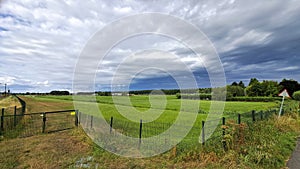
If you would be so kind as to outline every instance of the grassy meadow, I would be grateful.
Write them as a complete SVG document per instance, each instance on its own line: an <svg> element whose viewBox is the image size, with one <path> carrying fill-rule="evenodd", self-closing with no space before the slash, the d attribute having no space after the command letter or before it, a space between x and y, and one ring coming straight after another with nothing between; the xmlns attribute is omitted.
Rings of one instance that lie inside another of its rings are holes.
<svg viewBox="0 0 300 169"><path fill-rule="evenodd" d="M168 152L150 158L138 159L121 157L106 151L92 142L92 141L81 128L48 134L37 135L32 137L0 140L0 168L110 168L280 168L284 167L286 161L295 146L295 139L299 131L300 122L297 115L285 116L279 119L272 117L269 120L261 121L248 125L236 126L231 119L227 125L228 131L225 138L228 148L227 152L220 148L221 143L218 139L216 143L203 148L198 141L201 128L201 121L206 119L210 105L210 101L203 100L183 100L188 105L197 105L202 111L195 114L188 109L181 111L184 116L191 116L196 117L196 121L190 133L176 146ZM166 108L160 107L155 101L155 97L151 98L154 104L150 104L148 96L134 96L130 98L134 108L141 114L146 113L151 113L151 116L156 117L156 113L160 115L152 122L144 123L143 130L143 137L149 137L160 133L167 128L177 118L180 111L180 101L174 96L167 96ZM132 122L119 113L117 107L122 110L133 111L132 107L121 98L113 101L112 97L100 96L96 96L97 105L108 123L112 115L114 118L114 128L118 131L130 136L137 137L138 133L138 123ZM27 104L27 113L73 109L72 96L23 96L22 98ZM226 102L224 116L228 118L239 113L245 113L254 110L258 111L279 108L279 102ZM92 103L88 101L79 101L88 108ZM96 112L83 112L98 117L100 117ZM152 107L152 111L148 111Z"/></svg>

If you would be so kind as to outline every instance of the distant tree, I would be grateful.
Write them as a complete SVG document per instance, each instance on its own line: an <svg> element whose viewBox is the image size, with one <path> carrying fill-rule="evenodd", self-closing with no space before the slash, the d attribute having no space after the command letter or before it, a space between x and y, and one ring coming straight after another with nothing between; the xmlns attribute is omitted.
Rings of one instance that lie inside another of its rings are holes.
<svg viewBox="0 0 300 169"><path fill-rule="evenodd" d="M279 86L278 82L274 81L264 80L261 84L262 91L262 95L265 96L277 96L279 92L280 89Z"/></svg>
<svg viewBox="0 0 300 169"><path fill-rule="evenodd" d="M247 95L250 96L263 96L263 91L261 83L255 78L253 78L252 80L251 78L249 85L246 89Z"/></svg>
<svg viewBox="0 0 300 169"><path fill-rule="evenodd" d="M238 83L236 82L234 82L230 85L233 86L238 86Z"/></svg>
<svg viewBox="0 0 300 169"><path fill-rule="evenodd" d="M245 88L245 83L244 85L243 81L240 81L238 85L239 86L243 88Z"/></svg>
<svg viewBox="0 0 300 169"><path fill-rule="evenodd" d="M287 89L288 93L292 95L293 95L294 92L300 90L300 84L296 81L292 79L288 80L286 79L284 79L279 83L281 91L283 89Z"/></svg>
<svg viewBox="0 0 300 169"><path fill-rule="evenodd" d="M252 84L256 84L260 82L255 78L251 78L248 86L251 86Z"/></svg>
<svg viewBox="0 0 300 169"><path fill-rule="evenodd" d="M69 95L70 94L69 91L52 91L51 90L50 95Z"/></svg>
<svg viewBox="0 0 300 169"><path fill-rule="evenodd" d="M232 86L227 86L227 97L233 97L240 96L244 96L244 89L241 87L237 85L237 86L230 85Z"/></svg>
<svg viewBox="0 0 300 169"><path fill-rule="evenodd" d="M212 91L212 99L219 100L225 100L226 98L226 88L224 87L216 87L218 88L213 88Z"/></svg>
<svg viewBox="0 0 300 169"><path fill-rule="evenodd" d="M200 88L199 91L199 93L202 93L211 94L212 90L211 88Z"/></svg>

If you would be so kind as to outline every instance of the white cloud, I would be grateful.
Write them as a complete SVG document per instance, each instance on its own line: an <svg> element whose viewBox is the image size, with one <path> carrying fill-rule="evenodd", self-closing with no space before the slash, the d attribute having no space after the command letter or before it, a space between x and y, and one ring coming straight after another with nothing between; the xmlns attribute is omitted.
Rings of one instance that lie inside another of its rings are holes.
<svg viewBox="0 0 300 169"><path fill-rule="evenodd" d="M147 12L159 12L174 15L191 22L206 34L212 41L219 52L230 52L246 46L258 46L270 44L279 37L273 32L289 27L293 20L298 19L300 5L299 1L290 1L283 3L279 1L237 1L233 0L213 1L186 1L182 0L176 1L129 1L124 2L114 1L45 1L28 0L26 1L10 0L2 2L0 10L0 83L4 83L32 86L31 90L47 91L53 88L58 89L62 88L67 89L71 87L73 72L78 57L85 44L92 35L107 24L125 16ZM191 70L196 70L204 66L213 66L207 53L199 59L190 52L184 45L171 39L150 34L149 37L126 39L127 43L122 43L112 50L99 68L98 72L107 83L117 67L125 58L145 49L153 49L167 51L182 58L171 62L183 61ZM130 77L133 70L157 62L161 64L167 64L168 57L160 55L148 57L144 52L138 56L144 58L143 62L139 62L140 66L136 66L133 62L140 59L132 57L127 63L128 67L123 75ZM298 70L298 66L292 66L276 69L280 71L287 71ZM155 73L151 72L142 74L148 77L159 76ZM186 32L187 37L193 36L193 32ZM252 64L243 68L253 68ZM168 68L173 71L181 72L170 67ZM234 63L227 63L233 66Z"/></svg>
<svg viewBox="0 0 300 169"><path fill-rule="evenodd" d="M299 70L299 67L297 66L287 66L289 67L284 67L276 69L278 71L288 71ZM279 66L280 66L280 65L279 64Z"/></svg>

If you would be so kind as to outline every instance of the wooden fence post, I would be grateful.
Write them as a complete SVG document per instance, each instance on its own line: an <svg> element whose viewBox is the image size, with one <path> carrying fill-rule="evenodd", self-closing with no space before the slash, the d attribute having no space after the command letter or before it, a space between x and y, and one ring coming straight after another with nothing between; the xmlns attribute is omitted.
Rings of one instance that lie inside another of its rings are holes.
<svg viewBox="0 0 300 169"><path fill-rule="evenodd" d="M79 112L78 119L78 124L82 123L81 122L81 112L79 110L78 114Z"/></svg>
<svg viewBox="0 0 300 169"><path fill-rule="evenodd" d="M16 115L17 115L16 112L16 106L14 106L14 126L18 125L17 124L17 122Z"/></svg>
<svg viewBox="0 0 300 169"><path fill-rule="evenodd" d="M141 141L142 137L142 119L140 119L140 124L139 137L139 149L140 147L141 143L142 139Z"/></svg>
<svg viewBox="0 0 300 169"><path fill-rule="evenodd" d="M1 125L0 130L1 128L1 133L0 133L1 135L4 130L4 110L6 109L2 108L1 119Z"/></svg>
<svg viewBox="0 0 300 169"><path fill-rule="evenodd" d="M93 128L93 116L91 114L91 124L90 128Z"/></svg>
<svg viewBox="0 0 300 169"><path fill-rule="evenodd" d="M202 121L202 145L205 145L205 131L204 127L205 125L205 121Z"/></svg>
<svg viewBox="0 0 300 169"><path fill-rule="evenodd" d="M112 133L113 123L113 117L111 117L110 124L110 133Z"/></svg>
<svg viewBox="0 0 300 169"><path fill-rule="evenodd" d="M252 114L252 121L255 122L255 111L253 109Z"/></svg>
<svg viewBox="0 0 300 169"><path fill-rule="evenodd" d="M241 115L242 114L238 113L238 124L241 124Z"/></svg>
<svg viewBox="0 0 300 169"><path fill-rule="evenodd" d="M263 111L260 111L260 120L263 120Z"/></svg>
<svg viewBox="0 0 300 169"><path fill-rule="evenodd" d="M45 133L46 123L46 113L43 113L42 116L43 116L43 120L42 133Z"/></svg>
<svg viewBox="0 0 300 169"><path fill-rule="evenodd" d="M222 120L223 130L222 128L223 132L222 130L223 142L222 140L223 143L223 147L225 151L226 149L226 141L224 139L226 133L225 129L226 131L225 126L226 122L225 121L225 117L223 117Z"/></svg>
<svg viewBox="0 0 300 169"><path fill-rule="evenodd" d="M78 126L78 122L79 124L78 119L78 110L75 110L75 126L79 127Z"/></svg>

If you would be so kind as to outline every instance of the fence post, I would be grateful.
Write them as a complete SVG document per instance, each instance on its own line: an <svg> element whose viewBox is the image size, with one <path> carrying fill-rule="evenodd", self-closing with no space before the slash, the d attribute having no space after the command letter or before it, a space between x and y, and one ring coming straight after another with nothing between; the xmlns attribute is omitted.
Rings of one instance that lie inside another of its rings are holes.
<svg viewBox="0 0 300 169"><path fill-rule="evenodd" d="M241 124L241 115L242 114L238 113L238 124Z"/></svg>
<svg viewBox="0 0 300 169"><path fill-rule="evenodd" d="M46 123L46 113L45 112L41 115L43 116L43 120L42 133L45 133Z"/></svg>
<svg viewBox="0 0 300 169"><path fill-rule="evenodd" d="M113 117L111 117L110 124L110 133L112 133L113 121Z"/></svg>
<svg viewBox="0 0 300 169"><path fill-rule="evenodd" d="M16 113L16 106L14 106L14 126L18 125L17 124Z"/></svg>
<svg viewBox="0 0 300 169"><path fill-rule="evenodd" d="M81 122L81 112L79 110L78 120L78 124L82 123Z"/></svg>
<svg viewBox="0 0 300 169"><path fill-rule="evenodd" d="M4 122L4 108L2 108L1 119L1 125L0 129L1 131L0 133L1 135L4 130L4 124L3 126Z"/></svg>
<svg viewBox="0 0 300 169"><path fill-rule="evenodd" d="M252 121L255 122L255 111L253 109L252 114Z"/></svg>
<svg viewBox="0 0 300 169"><path fill-rule="evenodd" d="M93 128L93 116L91 114L91 124L90 128Z"/></svg>
<svg viewBox="0 0 300 169"><path fill-rule="evenodd" d="M263 120L263 111L260 111L260 120Z"/></svg>
<svg viewBox="0 0 300 169"><path fill-rule="evenodd" d="M79 127L78 126L78 110L75 110L75 126Z"/></svg>
<svg viewBox="0 0 300 169"><path fill-rule="evenodd" d="M225 118L224 116L222 119L223 131L222 133L223 139L222 143L223 141L223 147L225 151L226 149L226 141L224 139L226 133L225 130L225 121L226 123Z"/></svg>
<svg viewBox="0 0 300 169"><path fill-rule="evenodd" d="M142 137L142 119L140 119L140 124L139 137L139 149L140 147L141 143L142 139L141 141Z"/></svg>
<svg viewBox="0 0 300 169"><path fill-rule="evenodd" d="M205 145L205 131L204 127L205 125L205 121L202 121L202 145Z"/></svg>

